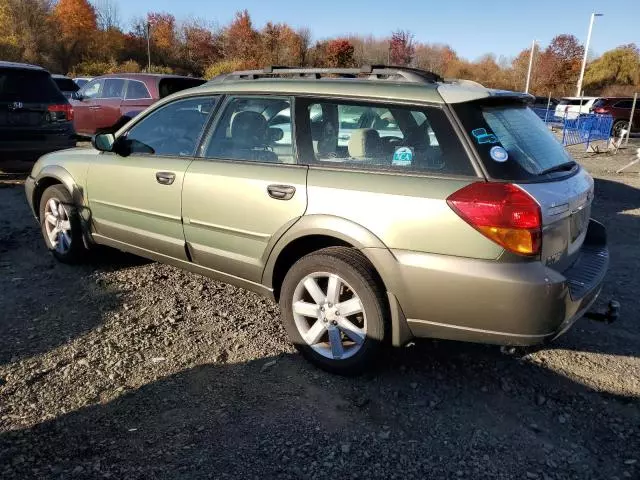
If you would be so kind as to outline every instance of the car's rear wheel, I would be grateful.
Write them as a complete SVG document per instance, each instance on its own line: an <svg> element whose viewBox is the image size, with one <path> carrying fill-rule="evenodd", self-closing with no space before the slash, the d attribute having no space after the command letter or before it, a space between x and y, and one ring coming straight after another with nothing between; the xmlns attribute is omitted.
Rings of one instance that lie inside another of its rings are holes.
<svg viewBox="0 0 640 480"><path fill-rule="evenodd" d="M387 309L385 293L373 267L361 253L353 249L342 247L332 247L317 251L300 259L287 273L280 292L280 304L282 317L289 336L299 351L310 361L322 369L339 374L357 374L370 367L376 360L385 340Z"/></svg>
<svg viewBox="0 0 640 480"><path fill-rule="evenodd" d="M622 134L622 130L626 130L628 125L628 121L620 120L615 122L612 128L612 134L614 138L620 138Z"/></svg>
<svg viewBox="0 0 640 480"><path fill-rule="evenodd" d="M61 185L52 185L45 190L40 200L39 215L42 233L47 247L58 260L65 263L75 263L81 260L86 252L83 241L80 220L75 209L70 193Z"/></svg>

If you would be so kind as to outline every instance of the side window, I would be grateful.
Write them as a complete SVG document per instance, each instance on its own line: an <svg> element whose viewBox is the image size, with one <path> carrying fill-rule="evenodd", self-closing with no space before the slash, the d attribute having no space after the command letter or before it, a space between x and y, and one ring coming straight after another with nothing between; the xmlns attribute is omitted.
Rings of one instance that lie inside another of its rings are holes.
<svg viewBox="0 0 640 480"><path fill-rule="evenodd" d="M126 147L130 153L171 156L193 156L203 129L209 115L216 103L217 97L200 97L177 100L161 107L134 125L125 135Z"/></svg>
<svg viewBox="0 0 640 480"><path fill-rule="evenodd" d="M145 84L142 82L135 80L129 80L125 99L129 100L146 99L150 99L151 97Z"/></svg>
<svg viewBox="0 0 640 480"><path fill-rule="evenodd" d="M205 157L261 162L284 163L295 163L295 158L293 153L292 134L291 103L288 98L260 97L234 97L228 101L226 107L219 120L205 150Z"/></svg>
<svg viewBox="0 0 640 480"><path fill-rule="evenodd" d="M110 99L123 98L124 96L124 92L125 80L121 79L104 79L104 86L100 98Z"/></svg>
<svg viewBox="0 0 640 480"><path fill-rule="evenodd" d="M614 106L617 108L631 109L632 107L632 100L625 100L623 101L617 102Z"/></svg>
<svg viewBox="0 0 640 480"><path fill-rule="evenodd" d="M335 167L400 171L461 175L475 175L472 165L445 113L437 107L413 107L381 105L372 103L315 101L301 99L297 102L307 102L304 109L301 105L298 110L301 117L299 138L301 151L311 163Z"/></svg>
<svg viewBox="0 0 640 480"><path fill-rule="evenodd" d="M82 98L92 99L97 97L100 91L103 81L101 80L93 80L84 87L81 92Z"/></svg>

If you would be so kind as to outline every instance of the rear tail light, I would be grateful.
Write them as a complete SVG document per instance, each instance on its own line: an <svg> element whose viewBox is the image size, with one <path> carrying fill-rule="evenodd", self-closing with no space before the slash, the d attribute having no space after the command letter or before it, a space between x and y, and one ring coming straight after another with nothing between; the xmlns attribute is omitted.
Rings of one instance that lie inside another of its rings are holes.
<svg viewBox="0 0 640 480"><path fill-rule="evenodd" d="M524 255L537 255L541 249L542 234L541 230L542 224L540 207L532 197L514 184L477 182L467 186L449 196L447 200L448 205L464 220L485 236L511 252Z"/></svg>
<svg viewBox="0 0 640 480"><path fill-rule="evenodd" d="M50 105L48 108L49 116L52 121L72 121L74 116L74 112L72 106L69 104L62 104L58 105Z"/></svg>

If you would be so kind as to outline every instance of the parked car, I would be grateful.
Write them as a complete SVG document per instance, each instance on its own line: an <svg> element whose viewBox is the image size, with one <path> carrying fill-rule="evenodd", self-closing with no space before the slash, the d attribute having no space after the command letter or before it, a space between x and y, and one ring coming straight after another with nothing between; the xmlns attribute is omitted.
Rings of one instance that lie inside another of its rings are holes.
<svg viewBox="0 0 640 480"><path fill-rule="evenodd" d="M556 116L573 120L577 118L581 115L588 114L597 98L598 97L563 97L556 106L555 113Z"/></svg>
<svg viewBox="0 0 640 480"><path fill-rule="evenodd" d="M73 109L54 82L49 72L38 66L0 61L0 159L8 158L12 155L28 156L36 158L44 153L75 146L75 133L73 127Z"/></svg>
<svg viewBox="0 0 640 480"><path fill-rule="evenodd" d="M552 97L534 96L532 101L530 105L533 108L547 109L554 111L558 105L559 101Z"/></svg>
<svg viewBox="0 0 640 480"><path fill-rule="evenodd" d="M94 78L92 77L75 77L77 78L73 78L73 81L81 88Z"/></svg>
<svg viewBox="0 0 640 480"><path fill-rule="evenodd" d="M397 67L373 67L358 69L273 69L239 72L170 96L139 115L119 132L95 135L93 147L45 156L35 165L26 183L26 197L39 221L47 248L63 263L82 260L87 244L107 245L243 287L280 302L281 316L291 341L313 363L332 372L355 373L372 364L386 344L400 346L417 336L511 345L528 345L552 340L567 330L591 305L599 294L609 264L605 228L590 217L595 184L587 171L575 162L528 105L529 95L452 84L429 72ZM339 138L342 126L350 127L349 141L343 146Z"/></svg>
<svg viewBox="0 0 640 480"><path fill-rule="evenodd" d="M53 74L52 77L59 89L67 99L71 99L74 93L76 93L80 88L71 78L61 75Z"/></svg>
<svg viewBox="0 0 640 480"><path fill-rule="evenodd" d="M633 104L633 97L604 97L599 99L592 105L592 112L600 114L607 114L613 116L614 122L612 128L612 136L617 138L621 136L623 130L628 130L631 111ZM637 101L634 113L633 121L631 127L631 132L636 132L640 130L640 101Z"/></svg>
<svg viewBox="0 0 640 480"><path fill-rule="evenodd" d="M149 74L113 74L95 78L86 84L74 97L72 101L76 114L74 123L77 133L84 136L90 136L100 131L115 131L127 122L131 118L157 101L175 92L203 84L205 80L194 78L171 75Z"/></svg>

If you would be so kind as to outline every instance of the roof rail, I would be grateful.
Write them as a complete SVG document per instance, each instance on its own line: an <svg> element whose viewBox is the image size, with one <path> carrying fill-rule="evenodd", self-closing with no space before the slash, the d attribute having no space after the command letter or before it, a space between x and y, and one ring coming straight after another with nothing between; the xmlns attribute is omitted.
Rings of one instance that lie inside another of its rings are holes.
<svg viewBox="0 0 640 480"><path fill-rule="evenodd" d="M281 66L268 66L261 70L253 70L237 71L218 77L221 81L227 80L273 78L281 77L317 79L330 77L347 78L364 78L370 80L400 80L415 83L433 83L445 81L444 79L435 73L410 67L378 65L365 65L359 68L305 68Z"/></svg>

